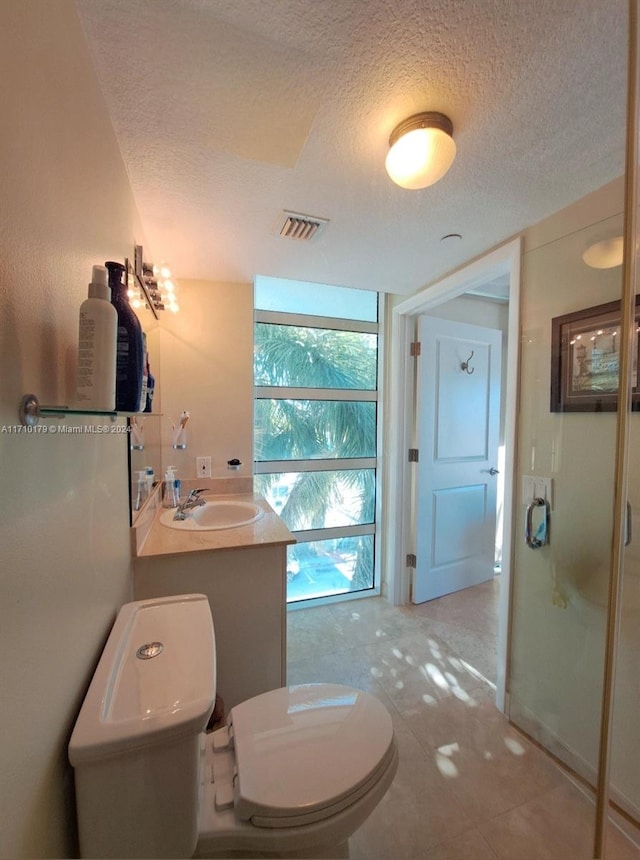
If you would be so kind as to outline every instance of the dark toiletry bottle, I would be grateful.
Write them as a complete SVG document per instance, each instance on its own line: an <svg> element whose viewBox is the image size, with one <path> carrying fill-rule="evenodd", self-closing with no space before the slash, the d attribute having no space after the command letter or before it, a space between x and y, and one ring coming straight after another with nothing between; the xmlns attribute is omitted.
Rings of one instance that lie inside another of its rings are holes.
<svg viewBox="0 0 640 860"><path fill-rule="evenodd" d="M146 357L147 353L146 342L146 334L143 332L142 336L143 340L143 374L140 401L138 408L139 413L144 411L146 407L147 395L147 366Z"/></svg>
<svg viewBox="0 0 640 860"><path fill-rule="evenodd" d="M106 262L105 265L109 273L109 285L111 289L111 300L117 312L118 318L117 352L116 359L116 411L131 412L139 412L142 387L144 360L143 333L140 323L129 303L126 283L124 279L125 267L117 262Z"/></svg>
<svg viewBox="0 0 640 860"><path fill-rule="evenodd" d="M155 378L152 374L150 368L149 355L147 351L146 358L147 380L147 389L146 404L143 412L152 413L153 403L153 399L155 391Z"/></svg>

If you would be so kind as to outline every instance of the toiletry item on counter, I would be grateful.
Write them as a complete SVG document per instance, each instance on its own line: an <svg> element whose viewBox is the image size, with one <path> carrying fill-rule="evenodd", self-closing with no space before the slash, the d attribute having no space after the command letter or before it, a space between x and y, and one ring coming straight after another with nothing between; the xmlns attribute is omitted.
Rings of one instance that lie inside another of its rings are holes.
<svg viewBox="0 0 640 860"><path fill-rule="evenodd" d="M139 511L143 506L149 495L147 478L145 470L137 471L137 482L136 495L134 503L134 510Z"/></svg>
<svg viewBox="0 0 640 860"><path fill-rule="evenodd" d="M130 445L132 450L144 450L144 425L142 421L139 422L135 415L130 417Z"/></svg>
<svg viewBox="0 0 640 860"><path fill-rule="evenodd" d="M165 473L163 497L163 508L170 508L174 507L174 488L175 478L171 467L168 467Z"/></svg>
<svg viewBox="0 0 640 860"><path fill-rule="evenodd" d="M172 508L177 506L180 502L180 481L175 478L175 467L169 466L166 471L165 476L165 482L163 498L163 508Z"/></svg>
<svg viewBox="0 0 640 860"><path fill-rule="evenodd" d="M145 466L145 475L146 477L148 494L150 495L153 488L155 477L153 468L150 466Z"/></svg>
<svg viewBox="0 0 640 860"><path fill-rule="evenodd" d="M140 323L128 300L126 283L123 279L126 267L117 262L106 262L106 267L109 273L109 284L111 288L111 300L117 312L118 320L117 352L116 359L116 410L127 412L137 412L140 406L143 372L144 354L142 330Z"/></svg>
<svg viewBox="0 0 640 860"><path fill-rule="evenodd" d="M88 287L88 297L80 306L77 375L77 402L83 408L100 411L111 411L115 410L116 386L116 351L118 318L116 310L112 304L107 272L105 267L97 265L93 266L91 282Z"/></svg>
<svg viewBox="0 0 640 860"><path fill-rule="evenodd" d="M180 420L179 425L177 428L173 424L173 438L172 447L176 449L184 449L187 447L186 438L186 426L191 414L187 411L183 411Z"/></svg>

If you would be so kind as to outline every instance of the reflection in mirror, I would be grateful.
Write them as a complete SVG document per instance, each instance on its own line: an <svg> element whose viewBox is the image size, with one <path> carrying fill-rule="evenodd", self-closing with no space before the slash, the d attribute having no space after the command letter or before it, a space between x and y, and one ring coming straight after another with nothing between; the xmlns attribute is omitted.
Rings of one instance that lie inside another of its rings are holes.
<svg viewBox="0 0 640 860"><path fill-rule="evenodd" d="M155 264L143 261L143 249L141 245L136 245L134 255L134 269L131 274L130 281L134 306L136 301L147 305L152 311L155 317L158 318L158 312L167 309L176 314L179 310L176 293L176 284L171 272L166 263ZM140 290L138 299L135 294Z"/></svg>
<svg viewBox="0 0 640 860"><path fill-rule="evenodd" d="M160 328L156 325L146 330L146 344L150 370L156 381L150 412L142 412L129 418L129 477L130 499L130 524L135 522L155 484L162 479L161 468L161 416L159 387L157 383L160 361Z"/></svg>

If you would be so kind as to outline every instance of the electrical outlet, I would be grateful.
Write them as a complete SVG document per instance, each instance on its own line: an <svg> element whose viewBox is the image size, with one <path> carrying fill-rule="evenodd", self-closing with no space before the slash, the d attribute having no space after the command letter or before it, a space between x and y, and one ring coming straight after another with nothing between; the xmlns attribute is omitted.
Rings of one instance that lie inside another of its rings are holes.
<svg viewBox="0 0 640 860"><path fill-rule="evenodd" d="M209 456L207 457L197 457L196 462L197 476L200 478L211 478L211 457Z"/></svg>

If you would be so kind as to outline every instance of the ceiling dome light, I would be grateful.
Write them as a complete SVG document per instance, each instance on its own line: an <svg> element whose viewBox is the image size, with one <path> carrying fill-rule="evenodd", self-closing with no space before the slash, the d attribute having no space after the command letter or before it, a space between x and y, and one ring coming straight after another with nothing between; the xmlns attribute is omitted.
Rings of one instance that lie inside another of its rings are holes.
<svg viewBox="0 0 640 860"><path fill-rule="evenodd" d="M395 183L404 188L413 190L428 187L443 177L452 165L456 154L456 145L453 139L453 126L451 120L443 114L435 112L424 112L412 116L400 123L391 134L389 141L390 148L386 158L385 166L390 177Z"/></svg>
<svg viewBox="0 0 640 860"><path fill-rule="evenodd" d="M623 259L623 236L617 236L596 242L587 248L582 255L582 259L588 266L598 269L604 269L613 268L622 265Z"/></svg>

